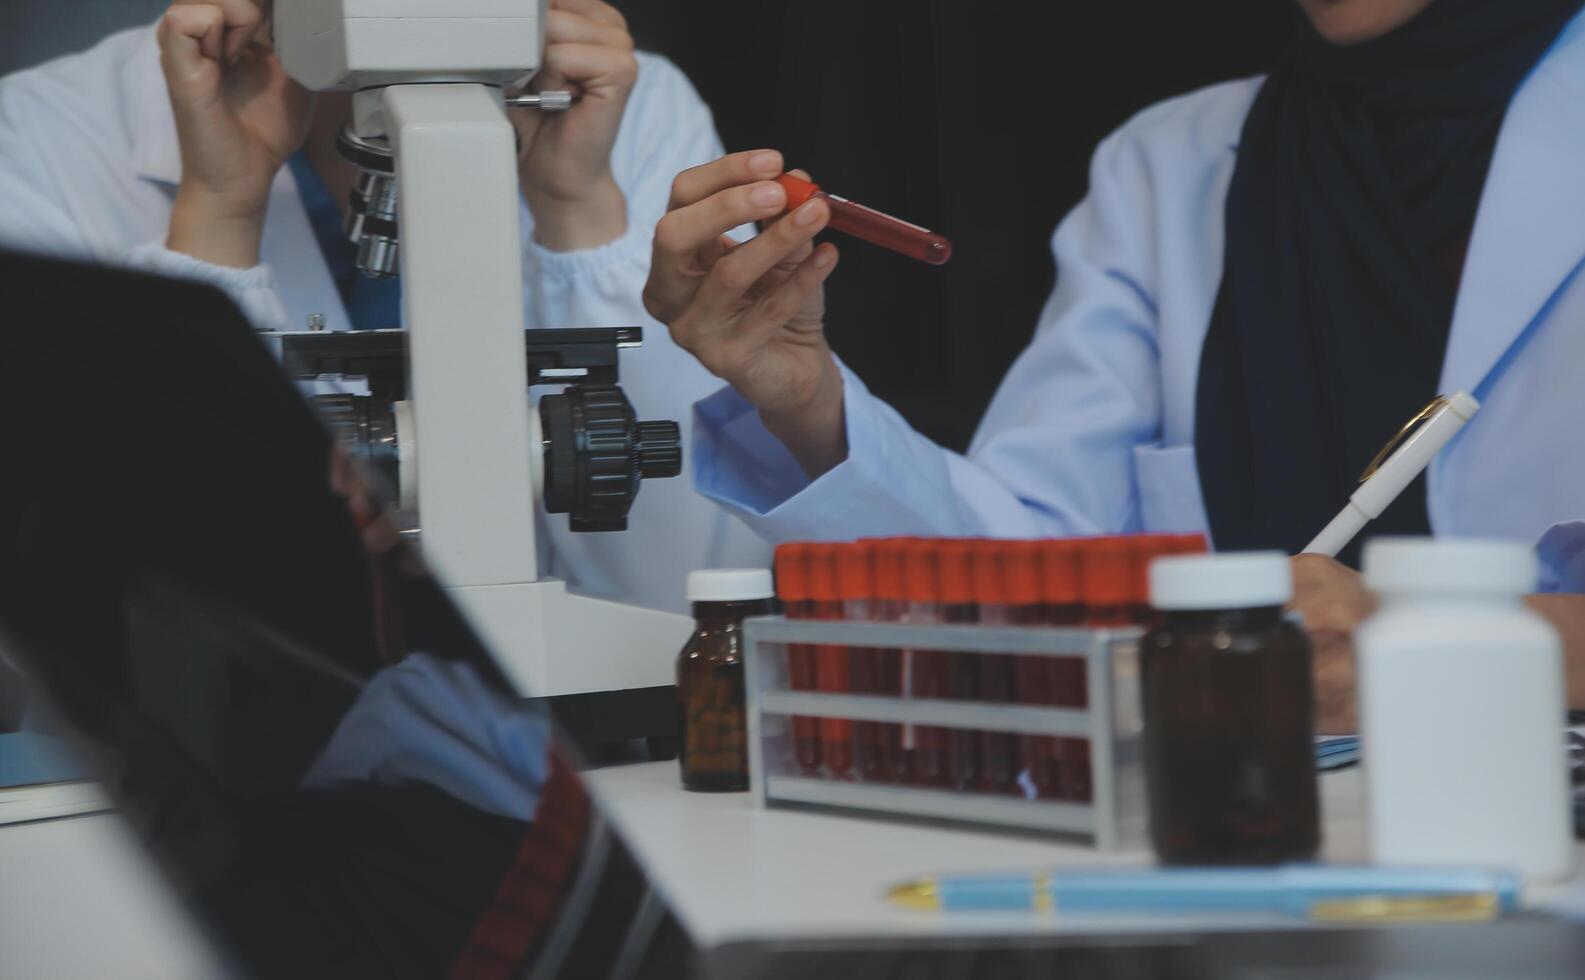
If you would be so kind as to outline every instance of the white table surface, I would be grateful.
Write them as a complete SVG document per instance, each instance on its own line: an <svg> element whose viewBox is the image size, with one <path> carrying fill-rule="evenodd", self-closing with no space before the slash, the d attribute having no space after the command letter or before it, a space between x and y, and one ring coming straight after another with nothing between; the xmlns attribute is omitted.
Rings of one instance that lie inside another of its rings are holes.
<svg viewBox="0 0 1585 980"><path fill-rule="evenodd" d="M683 791L675 762L612 767L585 773L589 786L638 859L650 873L695 941L706 947L730 941L852 936L1196 931L1293 926L1286 918L1150 917L1066 918L1056 915L996 913L940 915L897 908L883 899L890 886L922 875L1087 866L1143 866L1151 863L1148 851L1106 853L1053 840L903 823L803 810L755 807L750 793L710 794ZM1360 772L1348 770L1323 776L1324 860L1339 863L1364 862L1367 848ZM1526 899L1545 906L1585 909L1585 877L1568 886L1536 891Z"/></svg>
<svg viewBox="0 0 1585 980"><path fill-rule="evenodd" d="M888 886L923 874L1079 866L1144 865L1147 853L1104 854L1047 840L790 810L757 810L748 793L705 794L682 791L674 762L613 767L584 774L589 786L699 945L710 946L731 940L853 936L1162 931L1290 925L1287 921L1137 918L1078 921L1030 914L937 915L897 909L882 899ZM94 976L180 978L217 976L220 971L160 885L158 874L117 816L102 814L0 827L0 978L43 980ZM1327 860L1360 861L1366 853L1359 773L1353 771L1322 777ZM1585 876L1570 884L1531 892L1533 903L1585 919Z"/></svg>
<svg viewBox="0 0 1585 980"><path fill-rule="evenodd" d="M176 980L223 977L222 970L123 821L112 813L0 826L0 979L43 980L113 977L128 980Z"/></svg>

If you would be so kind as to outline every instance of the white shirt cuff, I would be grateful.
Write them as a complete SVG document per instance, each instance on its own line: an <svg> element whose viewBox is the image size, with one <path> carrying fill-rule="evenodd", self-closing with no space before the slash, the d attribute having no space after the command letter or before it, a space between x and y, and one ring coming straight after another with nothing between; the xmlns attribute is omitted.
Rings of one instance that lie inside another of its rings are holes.
<svg viewBox="0 0 1585 980"><path fill-rule="evenodd" d="M134 247L125 254L126 265L134 269L168 277L211 285L223 291L239 306L257 330L275 331L285 329L287 317L270 268L262 264L247 269L219 266L167 249L162 241L153 241Z"/></svg>
<svg viewBox="0 0 1585 980"><path fill-rule="evenodd" d="M529 282L548 280L574 280L598 275L613 267L636 262L641 264L647 273L651 250L651 230L630 221L627 228L619 238L592 248L563 251L549 249L534 239L531 225L526 222L523 249L526 276Z"/></svg>
<svg viewBox="0 0 1585 980"><path fill-rule="evenodd" d="M696 487L702 494L724 505L770 541L843 539L886 534L927 534L933 531L908 504L894 481L905 478L890 465L884 433L884 407L845 366L841 366L844 383L844 412L848 443L848 458L811 482L786 448L763 425L756 409L729 387L695 404L693 450Z"/></svg>

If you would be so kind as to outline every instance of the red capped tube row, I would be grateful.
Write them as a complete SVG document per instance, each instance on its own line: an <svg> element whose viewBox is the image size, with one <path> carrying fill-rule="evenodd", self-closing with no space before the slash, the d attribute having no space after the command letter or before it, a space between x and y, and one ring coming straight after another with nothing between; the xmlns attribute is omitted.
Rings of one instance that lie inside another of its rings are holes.
<svg viewBox="0 0 1585 980"><path fill-rule="evenodd" d="M1147 583L1148 563L1159 556L1205 552L1204 536L1144 534L1073 539L1031 540L888 538L846 543L796 543L779 546L774 560L778 595L789 618L903 623L1070 627L1153 626ZM1093 794L1087 739L826 718L793 717L785 765L805 774L831 779L920 786L1042 799L1085 801ZM1082 658L792 645L786 651L788 685L794 690L901 698L948 699L1082 709L1088 705L1088 679Z"/></svg>

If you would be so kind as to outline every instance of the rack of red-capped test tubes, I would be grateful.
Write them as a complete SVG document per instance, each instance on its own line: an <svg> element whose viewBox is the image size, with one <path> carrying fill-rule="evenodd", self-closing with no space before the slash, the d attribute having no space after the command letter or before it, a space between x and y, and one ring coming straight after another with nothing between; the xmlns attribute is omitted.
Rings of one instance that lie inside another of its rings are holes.
<svg viewBox="0 0 1585 980"><path fill-rule="evenodd" d="M762 800L813 803L1041 829L1040 805L1050 805L1050 830L1084 833L1080 816L1116 818L1118 788L1108 772L1095 772L1098 758L1113 768L1121 699L1093 695L1113 690L1112 652L1131 649L1152 619L1146 588L1148 563L1157 556L1205 551L1202 535L1136 535L1050 540L894 538L838 543L794 543L779 547L774 565L785 618L749 623L751 734L756 743L755 782ZM1099 663L1108 676L1092 677Z"/></svg>

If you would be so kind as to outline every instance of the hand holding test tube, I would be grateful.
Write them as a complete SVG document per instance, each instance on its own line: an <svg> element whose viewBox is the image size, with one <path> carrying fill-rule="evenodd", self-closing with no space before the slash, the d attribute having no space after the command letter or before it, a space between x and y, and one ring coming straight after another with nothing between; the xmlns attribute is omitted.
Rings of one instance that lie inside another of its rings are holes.
<svg viewBox="0 0 1585 980"><path fill-rule="evenodd" d="M650 274L643 293L645 308L668 328L674 341L755 407L768 430L785 445L811 480L838 464L847 454L842 374L824 336L824 283L840 260L835 245L812 240L834 220L836 210L857 214L846 202L813 192L790 211L784 157L771 149L732 154L683 172L674 181L669 209L656 226ZM947 255L945 239L896 221L916 240L922 254L937 260ZM741 242L728 233L750 222L760 224L760 234Z"/></svg>

